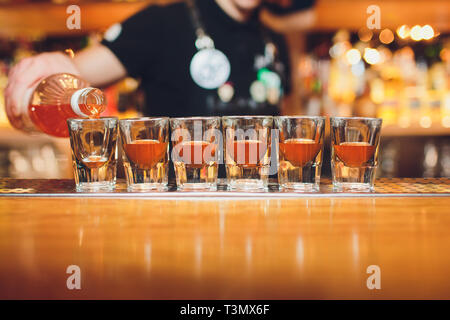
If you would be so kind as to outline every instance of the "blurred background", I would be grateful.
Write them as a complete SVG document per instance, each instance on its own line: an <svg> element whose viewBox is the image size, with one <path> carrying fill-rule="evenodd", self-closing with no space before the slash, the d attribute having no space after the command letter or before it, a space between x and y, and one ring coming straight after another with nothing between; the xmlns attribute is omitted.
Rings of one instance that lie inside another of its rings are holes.
<svg viewBox="0 0 450 320"><path fill-rule="evenodd" d="M278 18L271 15L263 16L265 23L286 35L290 50L293 93L289 103L284 110L285 114L382 117L384 122L382 132L380 177L450 177L450 0L379 0L375 2L364 0L317 0L314 7L315 17L312 27L305 30L288 15ZM128 1L0 0L0 177L27 178L72 178L69 141L45 136L29 136L11 128L4 112L3 92L8 80L7 76L9 68L20 59L44 51L78 50L100 41L103 33L109 26L126 18L149 4L168 4L174 0ZM123 117L137 117L144 102L138 79L128 78L106 89L108 103L108 114ZM68 4L78 4L81 8L81 30L67 30L66 25ZM381 29L371 30L366 28L367 8L375 3L381 10ZM329 166L324 166L324 175L329 174Z"/></svg>

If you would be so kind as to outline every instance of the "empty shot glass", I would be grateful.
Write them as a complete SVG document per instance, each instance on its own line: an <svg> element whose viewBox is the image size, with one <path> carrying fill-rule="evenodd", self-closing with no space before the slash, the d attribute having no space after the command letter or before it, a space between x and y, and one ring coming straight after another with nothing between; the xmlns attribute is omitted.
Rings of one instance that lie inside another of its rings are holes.
<svg viewBox="0 0 450 320"><path fill-rule="evenodd" d="M168 163L169 157L168 153L169 141L169 118L164 117L158 118L142 118L124 119L119 121L120 134L123 151L123 160L128 189L130 192L142 192L154 190L166 190L168 182Z"/></svg>
<svg viewBox="0 0 450 320"><path fill-rule="evenodd" d="M225 150L225 161L228 187L232 190L254 190L267 189L270 165L271 151L271 130L273 123L273 117L269 116L228 116L222 118L222 122Z"/></svg>
<svg viewBox="0 0 450 320"><path fill-rule="evenodd" d="M278 176L279 184L282 188L295 191L312 192L319 191L320 176L321 172L323 149L323 142L325 123L325 117L286 116L275 117L275 128L279 130L279 149Z"/></svg>
<svg viewBox="0 0 450 320"><path fill-rule="evenodd" d="M220 117L191 117L187 118L174 118L170 119L171 126L172 157L178 190L217 190L217 185L219 156L222 145L222 135L220 129Z"/></svg>
<svg viewBox="0 0 450 320"><path fill-rule="evenodd" d="M89 192L110 191L114 189L116 181L117 153L118 119L113 117L109 118L94 119L67 119L71 145L73 166L77 192Z"/></svg>
<svg viewBox="0 0 450 320"><path fill-rule="evenodd" d="M378 164L378 152L382 122L381 118L354 118L334 117L330 119L331 125L332 156L331 163L333 187L335 191L373 191L376 171Z"/></svg>

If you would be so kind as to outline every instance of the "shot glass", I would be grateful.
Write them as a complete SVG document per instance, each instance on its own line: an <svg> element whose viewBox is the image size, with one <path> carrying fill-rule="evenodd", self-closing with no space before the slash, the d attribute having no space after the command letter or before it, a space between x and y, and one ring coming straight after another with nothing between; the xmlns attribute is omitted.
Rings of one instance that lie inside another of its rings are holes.
<svg viewBox="0 0 450 320"><path fill-rule="evenodd" d="M330 119L331 123L332 157L331 162L333 187L335 191L354 191L369 192L374 190L375 175L378 164L378 152L382 122L381 118L349 118L335 117Z"/></svg>
<svg viewBox="0 0 450 320"><path fill-rule="evenodd" d="M107 118L95 119L67 119L71 145L73 166L77 192L91 192L110 191L115 188L116 179L117 157L117 144L118 118Z"/></svg>
<svg viewBox="0 0 450 320"><path fill-rule="evenodd" d="M271 130L273 123L273 117L269 116L228 116L222 118L223 135L225 140L225 161L228 187L232 190L254 190L267 189L270 166L271 150Z"/></svg>
<svg viewBox="0 0 450 320"><path fill-rule="evenodd" d="M220 117L190 117L188 118L174 118L170 119L172 135L172 160L176 178L177 188L180 190L216 190L217 186L219 155L222 145L222 135L220 129Z"/></svg>
<svg viewBox="0 0 450 320"><path fill-rule="evenodd" d="M119 121L120 134L123 151L123 160L128 189L131 192L142 192L156 190L166 190L168 182L168 168L169 126L169 118L164 117L158 118L144 118L124 119Z"/></svg>
<svg viewBox="0 0 450 320"><path fill-rule="evenodd" d="M319 191L320 176L321 172L323 149L323 141L325 122L325 117L282 116L280 117L275 117L275 126L279 131L279 148L278 177L279 183L282 188L296 191L309 192Z"/></svg>

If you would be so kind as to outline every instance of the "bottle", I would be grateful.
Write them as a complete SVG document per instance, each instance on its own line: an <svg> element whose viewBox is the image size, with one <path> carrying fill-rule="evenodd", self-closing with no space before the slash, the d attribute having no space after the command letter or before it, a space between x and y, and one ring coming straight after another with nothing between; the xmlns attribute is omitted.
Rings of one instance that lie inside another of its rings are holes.
<svg viewBox="0 0 450 320"><path fill-rule="evenodd" d="M67 119L72 118L97 118L106 108L104 93L100 90L95 88L89 87L88 83L77 76L70 74L61 73L52 75L40 81L29 89L25 95L22 105L18 107L21 113L17 116L10 116L9 120L13 127L26 132L42 132L55 137L69 137Z"/></svg>

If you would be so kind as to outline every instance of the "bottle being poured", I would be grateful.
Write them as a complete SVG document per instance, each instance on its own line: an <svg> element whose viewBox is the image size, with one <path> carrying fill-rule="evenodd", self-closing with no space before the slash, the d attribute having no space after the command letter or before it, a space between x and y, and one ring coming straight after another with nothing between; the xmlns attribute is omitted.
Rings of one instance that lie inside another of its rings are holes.
<svg viewBox="0 0 450 320"><path fill-rule="evenodd" d="M71 74L62 73L52 75L40 81L29 89L20 108L19 115L9 118L12 125L18 129L27 132L40 132L57 137L69 137L67 119L72 118L98 118L105 109L106 105L105 97L102 91L96 88L89 87L88 83L80 78Z"/></svg>

